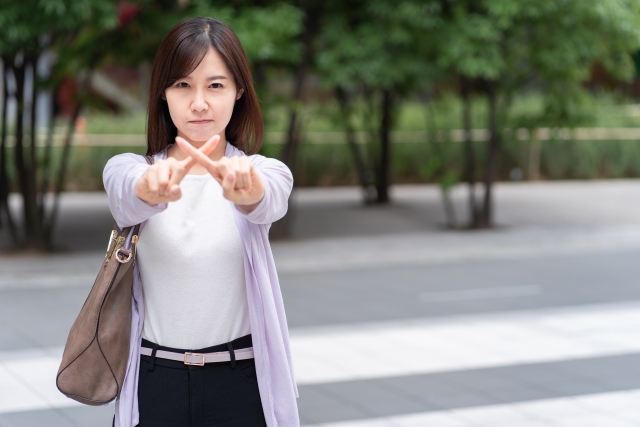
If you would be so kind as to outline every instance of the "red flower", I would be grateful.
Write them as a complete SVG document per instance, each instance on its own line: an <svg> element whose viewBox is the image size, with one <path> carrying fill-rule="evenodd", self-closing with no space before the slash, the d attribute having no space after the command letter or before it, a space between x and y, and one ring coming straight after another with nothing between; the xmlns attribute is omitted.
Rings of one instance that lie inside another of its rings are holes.
<svg viewBox="0 0 640 427"><path fill-rule="evenodd" d="M131 3L123 1L118 4L118 26L121 27L125 25L135 17L140 9L140 5L135 3Z"/></svg>

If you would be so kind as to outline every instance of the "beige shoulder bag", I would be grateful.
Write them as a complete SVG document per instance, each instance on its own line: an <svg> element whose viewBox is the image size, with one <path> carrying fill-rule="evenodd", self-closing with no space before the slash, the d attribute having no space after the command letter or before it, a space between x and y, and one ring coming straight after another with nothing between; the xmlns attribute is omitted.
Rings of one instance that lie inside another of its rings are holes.
<svg viewBox="0 0 640 427"><path fill-rule="evenodd" d="M61 364L57 373L56 384L59 390L68 397L82 403L94 406L107 404L115 399L121 391L127 367L130 347L130 334L132 310L132 303L131 299L135 258L140 224L125 228L119 234L117 224L111 233L105 258L92 288L78 316L72 326L66 343ZM123 244L131 232L131 248L125 248ZM146 155L147 162L153 165L153 158Z"/></svg>

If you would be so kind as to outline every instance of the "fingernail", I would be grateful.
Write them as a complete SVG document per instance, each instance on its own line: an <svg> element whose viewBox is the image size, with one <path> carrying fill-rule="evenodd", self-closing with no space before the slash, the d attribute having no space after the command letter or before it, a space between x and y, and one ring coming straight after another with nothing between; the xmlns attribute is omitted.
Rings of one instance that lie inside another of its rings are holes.
<svg viewBox="0 0 640 427"><path fill-rule="evenodd" d="M233 177L232 175L228 175L226 178L227 181L231 182L233 181Z"/></svg>

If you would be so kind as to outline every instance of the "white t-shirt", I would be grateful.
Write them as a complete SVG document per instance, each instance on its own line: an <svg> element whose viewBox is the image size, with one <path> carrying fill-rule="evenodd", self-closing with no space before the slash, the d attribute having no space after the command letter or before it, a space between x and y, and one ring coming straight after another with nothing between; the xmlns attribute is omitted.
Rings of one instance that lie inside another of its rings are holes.
<svg viewBox="0 0 640 427"><path fill-rule="evenodd" d="M182 197L177 201L169 203L167 209L151 217L140 233L137 258L144 292L145 314L142 337L159 345L184 349L198 349L228 342L250 333L250 328L244 270L242 243L230 204L222 195L222 186L209 174L199 175L186 175L181 183Z"/></svg>

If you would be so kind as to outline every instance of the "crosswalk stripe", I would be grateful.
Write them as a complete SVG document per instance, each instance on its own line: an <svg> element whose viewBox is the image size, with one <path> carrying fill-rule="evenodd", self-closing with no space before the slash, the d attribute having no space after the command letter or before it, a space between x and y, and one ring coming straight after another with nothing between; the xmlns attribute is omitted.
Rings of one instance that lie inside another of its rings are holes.
<svg viewBox="0 0 640 427"><path fill-rule="evenodd" d="M463 316L453 319L384 322L338 327L326 327L293 332L291 343L298 384L312 384L469 369L614 355L640 351L640 303L629 304L610 304L498 314Z"/></svg>
<svg viewBox="0 0 640 427"><path fill-rule="evenodd" d="M304 385L460 370L556 361L623 354L640 351L640 303L609 304L505 313L479 314L440 319L366 323L366 324L298 329L291 331L291 343L297 382ZM55 388L55 377L62 353L62 347L0 353L0 413L76 405L74 401L66 398Z"/></svg>

